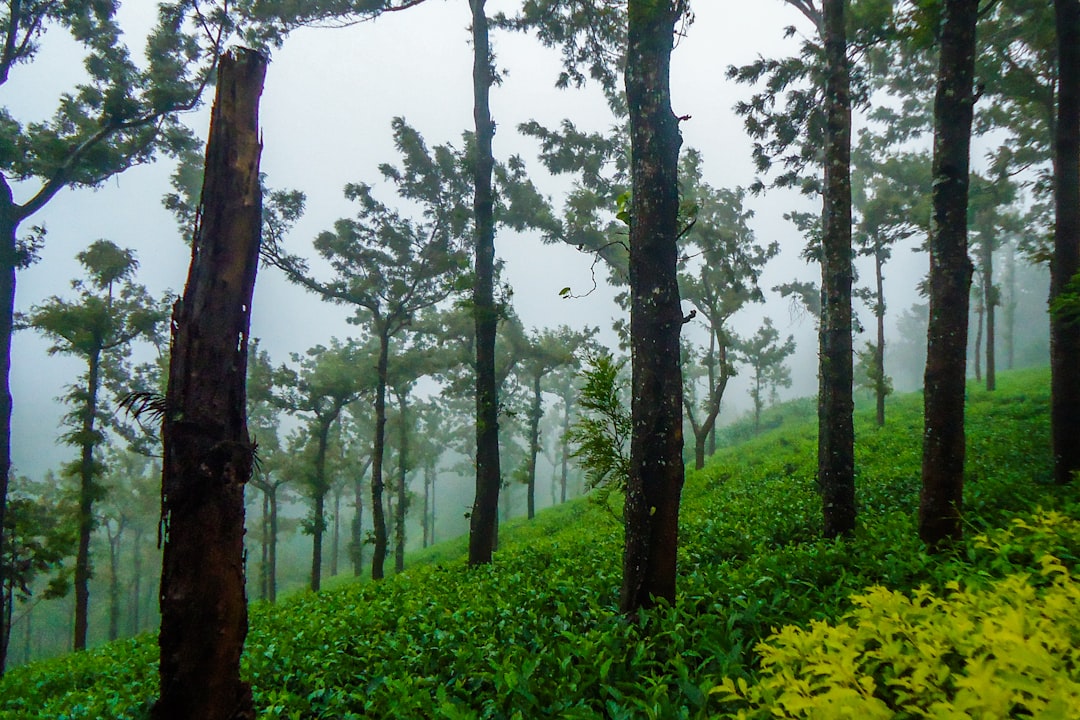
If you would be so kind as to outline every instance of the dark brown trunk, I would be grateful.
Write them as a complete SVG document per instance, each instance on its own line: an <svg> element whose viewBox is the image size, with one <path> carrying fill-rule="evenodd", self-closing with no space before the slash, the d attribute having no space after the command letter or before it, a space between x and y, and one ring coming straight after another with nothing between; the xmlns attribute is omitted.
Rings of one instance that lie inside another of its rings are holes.
<svg viewBox="0 0 1080 720"><path fill-rule="evenodd" d="M334 492L334 526L333 530L332 543L330 567L330 575L333 577L338 575L338 569L340 545L340 516L341 494L338 490Z"/></svg>
<svg viewBox="0 0 1080 720"><path fill-rule="evenodd" d="M682 382L679 339L683 322L677 277L678 156L682 138L670 102L670 61L675 23L685 8L682 3L630 0L625 86L629 112L631 144L632 204L630 227L630 267L632 384L632 428L630 470L626 492L623 582L620 598L620 611L632 615L659 602L675 602L680 495L684 479L682 423Z"/></svg>
<svg viewBox="0 0 1080 720"><path fill-rule="evenodd" d="M194 233L192 260L183 299L174 306L170 366L163 424L164 452L162 506L165 535L161 585L160 678L161 695L151 711L154 720L246 720L254 717L250 685L240 679L240 658L247 630L247 606L244 583L244 487L252 473L253 449L247 429L245 381L251 302L259 255L261 216L259 162L258 103L265 75L266 59L253 51L238 49L221 58L210 130L199 220Z"/></svg>
<svg viewBox="0 0 1080 720"><path fill-rule="evenodd" d="M362 571L364 538L363 533L363 498L362 475L358 475L354 483L354 504L355 512L352 524L351 553L353 568L354 577L361 577Z"/></svg>
<svg viewBox="0 0 1080 720"><path fill-rule="evenodd" d="M406 537L405 521L408 507L407 492L408 436L407 413L407 394L403 393L397 395L400 420L399 435L398 439L399 461L398 465L396 521L395 532L395 572L401 573L404 568Z"/></svg>
<svg viewBox="0 0 1080 720"><path fill-rule="evenodd" d="M693 431L695 436L695 469L703 469L706 455L706 444L713 436L723 397L729 377L726 342L719 349L720 359L719 363L720 371L718 378L715 371L714 362L710 362L708 367L709 399L705 416L700 424L692 424ZM710 358L715 356L718 344L715 333L710 332ZM716 451L714 446L710 453Z"/></svg>
<svg viewBox="0 0 1080 720"><path fill-rule="evenodd" d="M994 391L996 387L995 356L995 307L997 303L997 295L993 283L993 246L989 237L984 241L982 250L983 300L986 334L985 333L986 385L987 391Z"/></svg>
<svg viewBox="0 0 1080 720"><path fill-rule="evenodd" d="M822 5L824 21L824 43L826 51L826 118L822 253L822 301L820 364L819 441L818 480L823 496L824 535L829 539L854 532L856 517L854 475L853 385L851 288L852 284L850 147L851 135L850 80L845 28L846 0L824 0Z"/></svg>
<svg viewBox="0 0 1080 720"><path fill-rule="evenodd" d="M93 513L93 502L96 491L94 461L93 457L97 404L100 376L100 349L88 355L87 396L81 432L81 453L79 471L79 525L78 542L73 583L75 598L73 647L76 651L86 649L88 626L89 580L92 574L90 551L90 541L95 525Z"/></svg>
<svg viewBox="0 0 1080 720"><path fill-rule="evenodd" d="M386 401L389 343L385 328L380 335L380 349L377 364L377 384L375 402L375 433L372 456L372 510L374 530L374 549L372 561L372 580L381 580L384 576L384 564L388 546L388 536L383 501L383 463L385 450Z"/></svg>
<svg viewBox="0 0 1080 720"><path fill-rule="evenodd" d="M494 304L494 198L492 176L494 163L492 147L494 128L490 113L489 97L492 81L491 58L485 0L470 0L472 16L474 116L476 143L476 158L474 168L474 219L476 236L475 277L473 296L476 342L476 478L475 499L470 518L469 565L490 564L496 541L496 529L501 479L498 427L498 388L495 369L495 343L499 311Z"/></svg>
<svg viewBox="0 0 1080 720"><path fill-rule="evenodd" d="M878 427L883 427L885 423L886 376L884 367L885 339L885 303L883 283L883 249L879 242L875 250L876 307L875 311L877 330L875 353L876 376L874 380L876 400L876 423Z"/></svg>
<svg viewBox="0 0 1080 720"><path fill-rule="evenodd" d="M17 219L14 215L14 206L10 187L4 179L0 177L0 190L3 194L0 198L0 558L5 554L5 523L9 478L11 467L11 439L12 397L10 389L11 349L14 322L17 255ZM0 613L0 677L5 672L10 628L4 613ZM3 586L4 579L0 570L0 586Z"/></svg>
<svg viewBox="0 0 1080 720"><path fill-rule="evenodd" d="M527 488L527 517L532 520L535 516L535 496L537 459L539 452L539 427L542 411L541 375L536 375L533 379L533 395L529 420L529 454Z"/></svg>
<svg viewBox="0 0 1080 720"><path fill-rule="evenodd" d="M919 523L919 537L934 551L962 537L961 513L965 448L964 410L969 301L973 268L967 254L967 220L970 138L974 104L973 81L978 0L946 0L941 34L939 75L934 107L935 127L932 203L933 209L930 238L929 314L927 360L924 382L924 431Z"/></svg>
<svg viewBox="0 0 1080 720"><path fill-rule="evenodd" d="M312 529L313 547L310 580L310 589L314 592L318 592L321 588L321 573L323 561L323 536L326 528L325 515L325 498L328 491L325 469L329 430L336 414L317 418L318 427L317 448L315 462L315 484L313 488L313 498L314 503Z"/></svg>
<svg viewBox="0 0 1080 720"><path fill-rule="evenodd" d="M1054 254L1051 264L1051 300L1056 299L1080 270L1080 3L1076 0L1055 0L1059 72L1058 77L1058 109L1055 138L1055 205ZM1069 483L1080 468L1080 336L1080 322L1069 323L1057 317L1051 319L1051 357L1052 387L1051 416L1055 479L1059 483Z"/></svg>
<svg viewBox="0 0 1080 720"><path fill-rule="evenodd" d="M973 353L975 378L977 382L982 382L982 369L981 364L983 327L985 311L981 296L975 308L976 324L976 330Z"/></svg>

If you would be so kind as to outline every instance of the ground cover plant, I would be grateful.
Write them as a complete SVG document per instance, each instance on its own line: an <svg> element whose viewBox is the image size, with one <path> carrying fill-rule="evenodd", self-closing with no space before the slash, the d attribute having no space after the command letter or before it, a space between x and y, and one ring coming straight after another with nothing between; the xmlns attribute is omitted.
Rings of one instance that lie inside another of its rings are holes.
<svg viewBox="0 0 1080 720"><path fill-rule="evenodd" d="M909 657L909 670L888 678L874 658L885 626L878 603L912 614L912 648L954 637L957 617L974 624L996 617L1023 624L1030 608L1058 607L1033 633L1057 633L1077 646L1075 613L1059 599L1074 591L1080 548L1080 489L1052 485L1049 453L1048 372L1036 370L1002 374L994 394L969 385L969 472L966 495L967 542L950 558L926 556L916 536L922 400L918 393L892 399L887 427L875 428L872 410L855 417L860 527L848 541L821 541L820 503L815 486L816 429L799 414L777 407L760 436L719 451L699 472L689 472L683 505L678 604L627 622L617 612L622 527L607 509L579 500L503 526L495 564L468 570L461 541L416 555L414 567L381 583L356 584L253 606L245 662L259 718L535 718L639 718L768 717L793 677L810 688L805 695L864 692L863 675L877 683L869 695L891 711L941 702L964 708L963 689L991 677L965 660L993 655L994 645L951 645L938 664ZM0 718L145 718L157 688L154 637L143 637L11 670L0 685ZM847 633L857 634L865 653L829 655L829 648ZM1080 682L1076 662L1062 656L1057 688ZM783 706L790 716L823 716L820 709L793 701ZM953 623L915 620L938 607ZM1041 708L1032 692L1015 712ZM1013 591L1027 593L1023 603L1002 604ZM996 668L1020 678L1028 671ZM850 683L840 671L859 670Z"/></svg>

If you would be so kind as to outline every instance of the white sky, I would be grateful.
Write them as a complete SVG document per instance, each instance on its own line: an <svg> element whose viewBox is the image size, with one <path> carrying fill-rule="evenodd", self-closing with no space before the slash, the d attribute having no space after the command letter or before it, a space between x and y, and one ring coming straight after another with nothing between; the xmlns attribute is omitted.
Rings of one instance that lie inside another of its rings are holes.
<svg viewBox="0 0 1080 720"><path fill-rule="evenodd" d="M400 114L423 134L428 144L460 143L461 132L472 127L468 4L462 0L431 0L418 8L348 29L299 30L275 54L267 75L261 113L264 142L262 167L272 187L301 189L308 194L307 214L287 242L291 250L309 254L311 239L338 218L354 214L341 192L347 182L378 180L378 163L399 161L391 144L390 119ZM676 114L693 116L682 125L684 144L703 151L706 181L720 188L753 182L749 143L732 105L751 91L724 78L726 67L750 62L757 54L776 57L794 52L795 41L782 39L785 25L807 28L805 18L779 0L695 0L696 21L673 53L673 103ZM99 191L64 191L29 223L47 225L48 235L41 262L18 275L17 307L24 311L55 293L63 294L80 269L73 256L99 237L136 250L142 265L138 279L156 293L182 289L190 256L160 198L167 192L171 164L163 162L119 175ZM554 90L559 57L524 35L493 34L498 65L510 74L492 93L492 113L498 125L494 151L499 159L521 153L543 190L556 197L565 184L548 178L536 157L536 144L515 134L516 124L533 118L553 127L566 116L583 128L601 130L612 124L598 92ZM497 254L506 260L506 279L513 285L515 307L526 326L600 325L611 342L610 321L620 313L607 291L572 301L557 297L562 286L588 289L591 258L568 248L542 245L536 237L504 234L496 238ZM47 343L25 330L15 337L12 375L15 398L13 457L17 472L37 476L71 458L74 451L55 442L64 408L53 401L81 368L75 360L46 356ZM289 284L273 269L260 272L254 304L252 336L260 337L276 363L334 336L356 334L346 309L329 305ZM55 31L45 36L42 54L32 65L16 67L5 91L5 105L23 122L50 115L59 94L78 80L80 57L74 44ZM804 241L781 216L792 207L814 210L813 203L788 193L774 193L748 201L757 213L754 224L760 242L781 241L781 255L767 269L762 288L795 278L814 279L818 272L798 258ZM808 394L815 388L816 352L812 323L790 319L787 302L774 297L764 309L750 309L736 329L751 334L764 313L770 315L783 333L795 332L800 349L792 363L796 394ZM889 274L910 288L926 261L899 250ZM135 25L148 23L153 5L147 0L128 0L122 12ZM189 124L205 138L208 113L206 108L189 116ZM745 405L745 388L733 381L724 403ZM379 196L391 205L395 198L387 191ZM897 313L908 303L890 303Z"/></svg>

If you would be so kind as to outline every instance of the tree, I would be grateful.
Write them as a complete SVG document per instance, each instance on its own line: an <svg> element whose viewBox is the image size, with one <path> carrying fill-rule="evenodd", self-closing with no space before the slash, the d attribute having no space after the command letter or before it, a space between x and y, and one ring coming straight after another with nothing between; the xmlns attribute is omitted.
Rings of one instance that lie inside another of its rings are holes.
<svg viewBox="0 0 1080 720"><path fill-rule="evenodd" d="M543 379L558 367L577 364L575 352L589 342L599 329L587 329L578 333L565 325L557 329L534 330L527 339L528 347L526 354L519 366L521 375L531 389L531 398L528 411L528 454L526 462L527 516L531 520L535 514L535 494L537 458L540 451L540 422L543 416Z"/></svg>
<svg viewBox="0 0 1080 720"><path fill-rule="evenodd" d="M700 263L693 269L686 268L679 276L681 297L692 304L708 329L709 341L704 358L708 389L698 412L689 393L684 393L684 405L695 439L695 468L703 468L707 440L713 433L727 382L734 373L734 364L728 356L734 340L727 324L734 314L750 303L764 301L757 281L766 262L778 253L779 245L774 242L764 246L758 244L748 223L754 213L744 208L745 190L739 187L734 190L714 188L703 182L700 154L690 149L684 156L680 165L684 194L683 205L692 204L695 209L692 225L684 236L684 255L700 256Z"/></svg>
<svg viewBox="0 0 1080 720"><path fill-rule="evenodd" d="M969 292L973 268L967 254L967 234L970 142L974 100L975 36L979 0L946 0L942 6L938 82L934 104L933 209L930 239L930 308L924 392L924 422L922 475L919 515L919 536L934 551L962 537L961 512L965 452L964 409Z"/></svg>
<svg viewBox="0 0 1080 720"><path fill-rule="evenodd" d="M161 587L160 696L150 712L155 720L187 719L230 720L254 717L250 685L240 679L240 659L247 630L247 608L243 572L244 486L251 476L255 450L247 431L245 385L251 303L259 256L261 213L259 162L258 104L267 60L253 51L236 50L222 58L210 128L199 224L194 234L192 261L183 297L174 307L168 389L161 410L163 421L162 523L165 531Z"/></svg>
<svg viewBox="0 0 1080 720"><path fill-rule="evenodd" d="M0 125L4 141L0 150L0 551L3 555L3 531L11 453L12 399L10 385L11 338L14 327L16 272L31 263L45 236L40 226L20 238L20 228L66 188L94 188L133 165L151 162L159 151L174 154L190 145L190 133L181 125L177 114L196 106L216 64L219 49L233 20L226 4L201 14L199 5L188 0L160 3L157 23L148 37L145 69L133 63L115 18L118 2L60 2L40 0L14 0L6 4L7 16L0 35L0 88L12 74L35 59L48 33L69 35L85 52L83 64L89 75L86 81L63 95L53 116L45 121L21 121L8 106L0 107ZM15 200L14 182L30 189L25 202ZM188 20L200 19L197 30ZM0 637L4 629L0 618Z"/></svg>
<svg viewBox="0 0 1080 720"><path fill-rule="evenodd" d="M790 387L791 383L790 371L783 361L795 351L794 337L789 335L785 342L780 343L780 336L770 318L765 318L763 324L753 336L738 343L737 348L741 360L752 368L752 382L750 393L754 406L754 433L760 432L760 417L767 394L775 401L777 387Z"/></svg>
<svg viewBox="0 0 1080 720"><path fill-rule="evenodd" d="M1075 0L1055 0L1058 60L1058 99L1054 142L1055 204L1054 252L1051 264L1051 303L1058 301L1080 282L1080 181L1080 4ZM1069 483L1080 468L1080 449L1076 440L1080 435L1080 323L1076 317L1069 318L1059 311L1051 317L1051 349L1052 399L1051 416L1055 478L1058 483Z"/></svg>
<svg viewBox="0 0 1080 720"><path fill-rule="evenodd" d="M571 454L585 470L586 487L596 493L601 505L608 506L611 493L625 493L630 473L630 446L632 431L631 415L623 397L625 386L622 376L626 360L617 360L609 353L600 353L587 358L586 367L580 374L582 381L578 402L582 415L566 430L565 437L574 447Z"/></svg>
<svg viewBox="0 0 1080 720"><path fill-rule="evenodd" d="M308 350L305 357L293 354L293 362L299 364L299 371L283 366L274 372L275 403L292 413L304 413L311 419L300 438L303 456L292 456L301 460L300 481L306 488L311 504L311 512L305 524L305 531L313 536L310 589L316 593L321 588L323 537L326 528L325 509L326 496L331 491L332 479L327 470L330 433L345 407L356 401L375 384L365 360L373 349L350 341L343 344L333 338L330 347L317 346Z"/></svg>
<svg viewBox="0 0 1080 720"><path fill-rule="evenodd" d="M349 184L345 196L361 205L356 218L336 221L334 230L321 233L313 242L318 253L330 263L335 275L329 282L314 278L302 258L277 252L273 260L291 280L331 302L353 306L358 313L352 322L367 325L378 344L374 403L375 417L372 469L372 506L376 540L371 576L381 579L388 542L382 499L385 444L386 400L391 342L411 324L416 314L445 300L457 289L457 282L465 261L465 253L455 245L467 230L467 222L461 212L460 169L464 164L462 155L448 146L439 146L430 154L420 135L399 118L393 122L396 145L403 155L403 168L383 165L380 169L385 178L395 184L401 198L418 201L423 205L424 219L421 223L404 217L375 198L367 184Z"/></svg>
<svg viewBox="0 0 1080 720"><path fill-rule="evenodd" d="M630 122L632 194L630 217L630 263L632 398L632 435L625 512L626 522L620 611L632 615L659 602L674 603L678 531L678 513L684 474L682 455L682 382L679 358L682 315L677 277L679 196L678 189L679 121L670 108L670 62L675 26L688 10L685 0L628 0L628 44L625 86Z"/></svg>
<svg viewBox="0 0 1080 720"><path fill-rule="evenodd" d="M151 298L146 289L132 280L138 264L133 251L121 249L109 240L97 240L76 257L87 273L86 280L73 280L72 287L78 294L78 300L70 301L55 296L42 305L32 308L25 322L54 342L48 352L75 356L86 362L87 369L80 382L73 385L66 398L73 408L64 421L72 429L63 436L65 442L79 449L80 458L64 469L79 481L79 539L74 577L75 599L74 650L85 650L88 628L89 582L92 573L90 541L97 522L93 504L102 498L105 490L98 481L104 469L100 456L110 415L100 408L103 385L109 375L121 374L132 344L139 336L156 342L159 328L167 316L165 308Z"/></svg>
<svg viewBox="0 0 1080 720"><path fill-rule="evenodd" d="M68 592L71 576L63 562L75 553L78 538L77 507L50 483L39 483L18 476L12 484L6 531L7 542L4 555L0 557L0 613L3 617L3 628L6 634L0 637L0 660L6 660L16 599L26 603L33 597L35 584L41 576L49 576L42 598L60 597ZM0 662L0 675L6 667Z"/></svg>

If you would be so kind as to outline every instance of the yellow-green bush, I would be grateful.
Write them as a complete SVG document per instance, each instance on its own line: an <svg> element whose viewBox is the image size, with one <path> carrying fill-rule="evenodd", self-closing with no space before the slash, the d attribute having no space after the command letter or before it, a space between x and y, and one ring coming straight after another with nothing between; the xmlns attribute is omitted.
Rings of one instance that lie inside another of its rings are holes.
<svg viewBox="0 0 1080 720"><path fill-rule="evenodd" d="M997 718L1015 717L1080 718L1080 584L1059 559L1048 554L1038 557L1038 577L1018 573L976 590L951 581L946 597L937 597L925 587L907 595L876 587L852 598L855 607L836 625L813 621L808 629L786 626L757 648L763 669L756 684L726 679L712 691L737 717L826 718L858 717Z"/></svg>

